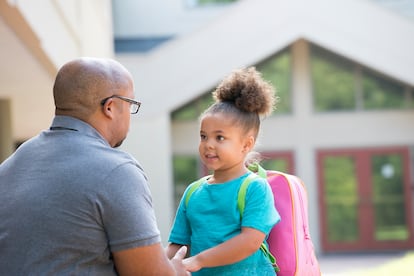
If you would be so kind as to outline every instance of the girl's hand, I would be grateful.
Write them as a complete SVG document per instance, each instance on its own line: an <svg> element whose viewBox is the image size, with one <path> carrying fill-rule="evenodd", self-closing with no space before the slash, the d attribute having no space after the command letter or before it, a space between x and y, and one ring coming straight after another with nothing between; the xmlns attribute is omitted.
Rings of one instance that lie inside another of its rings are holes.
<svg viewBox="0 0 414 276"><path fill-rule="evenodd" d="M241 233L222 243L216 246L203 251L194 256L184 259L183 264L188 271L195 272L203 268L210 267L214 267L232 264L241 261L254 253L260 249L261 244L265 238L265 234L258 230L247 227L242 227Z"/></svg>
<svg viewBox="0 0 414 276"><path fill-rule="evenodd" d="M183 260L183 263L186 270L191 272L195 272L201 269L202 267L200 263L197 259L197 256L192 256L194 257L190 257Z"/></svg>

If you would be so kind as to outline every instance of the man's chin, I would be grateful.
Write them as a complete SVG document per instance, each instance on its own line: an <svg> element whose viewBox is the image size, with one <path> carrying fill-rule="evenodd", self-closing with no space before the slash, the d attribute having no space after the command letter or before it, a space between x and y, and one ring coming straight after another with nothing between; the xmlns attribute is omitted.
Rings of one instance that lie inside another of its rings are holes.
<svg viewBox="0 0 414 276"><path fill-rule="evenodd" d="M113 146L113 148L117 148L121 146L124 140L122 140L120 141Z"/></svg>

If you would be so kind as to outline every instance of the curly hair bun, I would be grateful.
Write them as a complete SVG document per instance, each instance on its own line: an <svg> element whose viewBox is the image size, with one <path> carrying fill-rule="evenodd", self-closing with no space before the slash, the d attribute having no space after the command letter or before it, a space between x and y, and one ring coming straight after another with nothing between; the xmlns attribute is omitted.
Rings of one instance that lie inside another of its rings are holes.
<svg viewBox="0 0 414 276"><path fill-rule="evenodd" d="M266 116L271 114L275 106L276 100L274 87L262 78L260 73L253 66L248 68L235 70L227 77L222 81L213 93L213 96L216 102L226 102L233 103L240 110L246 112L252 112L256 113L260 116Z"/></svg>

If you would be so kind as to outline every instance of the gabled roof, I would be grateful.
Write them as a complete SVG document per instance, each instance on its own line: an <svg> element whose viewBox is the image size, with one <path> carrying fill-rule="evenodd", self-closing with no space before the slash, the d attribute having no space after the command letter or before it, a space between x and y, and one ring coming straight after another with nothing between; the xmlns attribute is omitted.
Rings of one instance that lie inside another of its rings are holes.
<svg viewBox="0 0 414 276"><path fill-rule="evenodd" d="M165 44L146 56L136 57L129 55L116 57L134 73L137 97L143 102L142 116L150 116L171 111L213 87L233 69L254 64L279 51L300 39L304 39L410 85L414 85L414 22L370 1L362 0L309 0L245 0L239 2L225 14L198 31Z"/></svg>

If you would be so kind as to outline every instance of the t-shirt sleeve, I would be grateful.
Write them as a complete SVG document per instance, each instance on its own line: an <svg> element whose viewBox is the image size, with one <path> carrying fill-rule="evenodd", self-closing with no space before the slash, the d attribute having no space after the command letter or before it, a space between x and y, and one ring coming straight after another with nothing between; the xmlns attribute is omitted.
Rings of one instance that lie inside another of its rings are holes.
<svg viewBox="0 0 414 276"><path fill-rule="evenodd" d="M172 228L168 240L170 243L174 243L184 245L191 245L191 230L189 222L187 216L186 212L185 199L191 184L185 191L182 197L178 208L176 214Z"/></svg>
<svg viewBox="0 0 414 276"><path fill-rule="evenodd" d="M126 249L154 244L161 241L160 236L152 203L152 197L148 185L147 179L140 167L131 162L119 166L108 174L108 176L102 184L102 188L98 194L96 201L98 211L109 241L109 245L112 251L117 251Z"/></svg>
<svg viewBox="0 0 414 276"><path fill-rule="evenodd" d="M261 179L257 178L251 182L247 189L245 201L245 207L244 212L242 216L242 226L256 229L268 235L273 226L280 221L280 216L274 205L274 199L272 191L269 185L265 179Z"/></svg>

